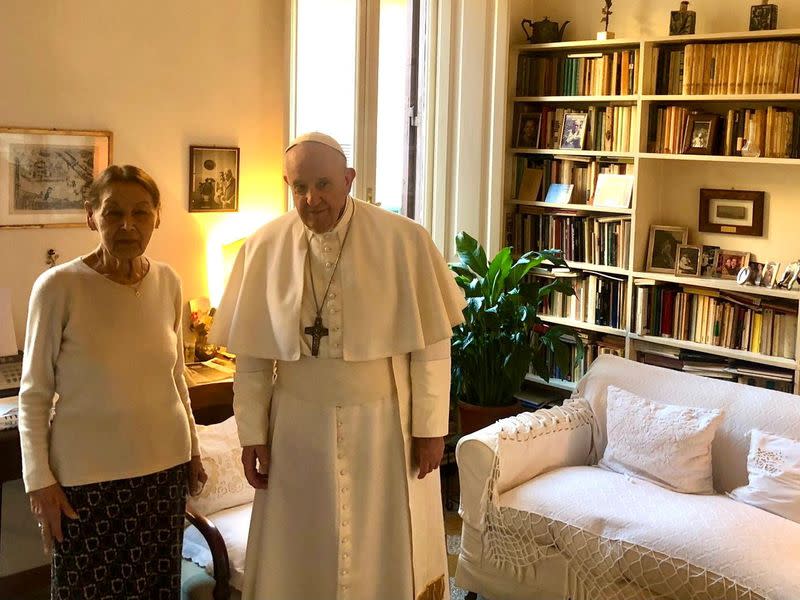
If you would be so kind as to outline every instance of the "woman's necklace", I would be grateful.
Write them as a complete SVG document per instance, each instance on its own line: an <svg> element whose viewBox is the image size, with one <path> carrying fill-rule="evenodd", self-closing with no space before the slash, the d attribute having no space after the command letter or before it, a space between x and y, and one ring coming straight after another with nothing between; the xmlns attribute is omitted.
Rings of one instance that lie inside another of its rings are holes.
<svg viewBox="0 0 800 600"><path fill-rule="evenodd" d="M313 297L316 311L316 315L313 326L304 327L304 332L312 337L312 356L317 357L319 353L321 338L329 335L328 329L323 326L321 315L328 297L328 293L337 270L348 235L354 218L355 208L355 203L353 203L353 213L347 226L343 240L329 280L323 296L322 304L320 305L318 301L315 286L311 261L311 248L308 236L306 238L308 248L307 257Z"/></svg>
<svg viewBox="0 0 800 600"><path fill-rule="evenodd" d="M110 273L101 271L100 268L102 264L101 260L95 256L91 256L91 263L87 262L88 266L102 275L107 279L113 282L124 286L132 290L137 298L140 298L142 294L141 290L144 280L150 269L150 263L145 257L141 257L142 272L137 281L131 283L121 282L115 279L116 273Z"/></svg>

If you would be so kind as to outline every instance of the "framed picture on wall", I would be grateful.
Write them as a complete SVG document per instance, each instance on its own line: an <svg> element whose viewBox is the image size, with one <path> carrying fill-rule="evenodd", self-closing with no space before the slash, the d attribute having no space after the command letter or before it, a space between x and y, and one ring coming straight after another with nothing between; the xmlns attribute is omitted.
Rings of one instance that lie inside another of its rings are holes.
<svg viewBox="0 0 800 600"><path fill-rule="evenodd" d="M189 212L238 212L239 190L239 147L194 146L190 148L189 199Z"/></svg>
<svg viewBox="0 0 800 600"><path fill-rule="evenodd" d="M94 178L112 162L112 133L108 131L95 131L15 128L0 127L0 228L31 228L85 226L84 202L88 199L89 189Z"/></svg>
<svg viewBox="0 0 800 600"><path fill-rule="evenodd" d="M757 236L763 235L765 193L761 191L754 191L714 189L701 189L699 207L699 231L705 232Z"/></svg>

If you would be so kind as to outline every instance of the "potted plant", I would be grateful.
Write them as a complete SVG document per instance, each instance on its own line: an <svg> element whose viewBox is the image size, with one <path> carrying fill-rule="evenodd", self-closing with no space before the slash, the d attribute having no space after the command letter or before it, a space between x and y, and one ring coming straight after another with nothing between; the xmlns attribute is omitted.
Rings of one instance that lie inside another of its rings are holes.
<svg viewBox="0 0 800 600"><path fill-rule="evenodd" d="M511 247L505 247L489 262L482 246L464 231L456 236L456 247L460 262L449 264L458 284L465 292L467 305L464 309L465 322L455 328L452 340L452 394L458 402L462 433L470 433L497 420L520 412L520 404L516 397L529 370L548 381L554 361L563 371L568 368L571 347L563 337L572 337L582 355L580 340L565 327L547 325L537 316L541 303L554 290L573 296L573 288L559 277L545 283L536 278L526 278L530 271L544 263L554 267L567 267L559 250L529 251L514 261Z"/></svg>

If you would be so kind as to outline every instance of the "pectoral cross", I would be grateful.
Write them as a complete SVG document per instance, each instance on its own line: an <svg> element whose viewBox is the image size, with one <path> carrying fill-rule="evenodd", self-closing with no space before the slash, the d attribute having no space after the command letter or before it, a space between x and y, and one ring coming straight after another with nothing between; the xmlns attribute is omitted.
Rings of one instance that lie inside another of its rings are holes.
<svg viewBox="0 0 800 600"><path fill-rule="evenodd" d="M321 316L317 316L313 326L305 327L304 332L308 335L312 335L312 356L318 356L319 354L320 343L322 338L329 335L329 330L323 326Z"/></svg>

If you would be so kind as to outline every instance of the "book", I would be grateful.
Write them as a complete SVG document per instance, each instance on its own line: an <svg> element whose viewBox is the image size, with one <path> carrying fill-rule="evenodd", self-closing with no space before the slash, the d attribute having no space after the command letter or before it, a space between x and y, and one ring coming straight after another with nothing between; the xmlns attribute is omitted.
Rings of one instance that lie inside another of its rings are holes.
<svg viewBox="0 0 800 600"><path fill-rule="evenodd" d="M517 197L520 202L534 202L539 200L540 189L544 174L542 168L525 168L522 177L519 190Z"/></svg>
<svg viewBox="0 0 800 600"><path fill-rule="evenodd" d="M566 184L554 183L550 185L544 201L548 203L564 204L568 204L571 200L574 184Z"/></svg>
<svg viewBox="0 0 800 600"><path fill-rule="evenodd" d="M606 173L602 173L598 175L592 204L598 206L616 208L629 208L631 200L634 182L634 175Z"/></svg>

